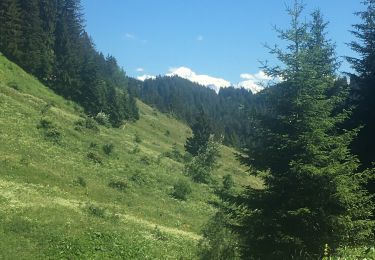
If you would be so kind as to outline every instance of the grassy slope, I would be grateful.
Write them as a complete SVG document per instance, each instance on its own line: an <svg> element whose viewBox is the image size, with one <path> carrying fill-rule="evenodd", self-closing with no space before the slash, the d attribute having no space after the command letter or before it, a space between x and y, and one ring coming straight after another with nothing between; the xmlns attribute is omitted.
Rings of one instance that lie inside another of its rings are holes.
<svg viewBox="0 0 375 260"><path fill-rule="evenodd" d="M208 186L192 183L193 192L187 201L179 201L170 196L173 184L180 178L188 179L183 173L183 165L166 157L160 157L161 153L171 150L174 142L182 152L185 139L192 132L187 126L139 102L141 119L135 123L130 123L119 129L100 128L100 132L96 133L90 130L80 131L74 130L74 123L82 117L81 109L76 105L56 95L18 67L0 55L0 258L22 259L53 258L93 258L162 259L195 258L195 250L201 228L214 211L208 202L215 199L212 188ZM220 182L220 177L227 173L233 173L237 184L259 186L257 179L249 178L233 156L233 150L223 146L222 153L221 166L215 174L215 179ZM56 144L45 139L42 130L37 128L42 117L53 122L62 136L61 142ZM113 189L108 184L113 180L126 182L128 186L124 191ZM89 151L98 154L103 160L103 164L96 164L87 158ZM114 153L108 156L102 150L102 145L114 143ZM83 187L77 183L79 177L83 178L88 186ZM140 137L141 143L134 142L136 134ZM140 151L134 153L135 147L139 147ZM48 110L48 104L53 104Z"/></svg>

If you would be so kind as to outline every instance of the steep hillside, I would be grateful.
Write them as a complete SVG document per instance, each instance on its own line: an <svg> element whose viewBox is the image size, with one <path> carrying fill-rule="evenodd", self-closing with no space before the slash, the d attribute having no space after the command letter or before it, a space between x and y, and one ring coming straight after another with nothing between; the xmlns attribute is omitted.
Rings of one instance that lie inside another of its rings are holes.
<svg viewBox="0 0 375 260"><path fill-rule="evenodd" d="M209 202L216 199L212 187L193 183L183 174L183 163L168 158L174 144L182 154L186 137L192 132L187 126L138 101L140 120L115 129L96 125L85 117L80 106L57 95L4 57L0 55L0 258L25 259L54 258L87 258L94 259L113 258L136 259L192 259L196 257L196 245L200 237L200 229L215 211ZM215 174L215 179L219 184L224 174L232 173L238 188L244 185L261 186L257 179L248 176L233 156L233 150L222 146L220 167ZM171 197L173 186L179 178L190 182L193 192L185 202Z"/></svg>

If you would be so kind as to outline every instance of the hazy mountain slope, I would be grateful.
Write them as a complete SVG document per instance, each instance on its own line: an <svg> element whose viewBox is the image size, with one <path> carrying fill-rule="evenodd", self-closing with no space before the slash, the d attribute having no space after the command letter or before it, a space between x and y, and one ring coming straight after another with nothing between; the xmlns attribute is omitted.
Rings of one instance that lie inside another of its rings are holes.
<svg viewBox="0 0 375 260"><path fill-rule="evenodd" d="M165 156L175 142L182 153L186 137L192 132L187 126L138 101L141 118L135 123L130 123L119 129L100 127L99 133L81 126L76 122L84 120L84 114L79 106L58 96L4 57L0 57L0 258L26 259L47 258L89 258L162 259L195 258L195 246L200 237L200 228L215 211L208 202L215 199L212 188L206 185L191 183L193 191L187 201L176 200L170 195L174 183L179 179L190 179L183 174L183 164ZM215 174L215 178L219 183L222 175L232 172L238 185L261 185L256 179L249 177L234 158L232 150L223 146L220 169ZM104 152L103 147L114 147L109 156Z"/></svg>

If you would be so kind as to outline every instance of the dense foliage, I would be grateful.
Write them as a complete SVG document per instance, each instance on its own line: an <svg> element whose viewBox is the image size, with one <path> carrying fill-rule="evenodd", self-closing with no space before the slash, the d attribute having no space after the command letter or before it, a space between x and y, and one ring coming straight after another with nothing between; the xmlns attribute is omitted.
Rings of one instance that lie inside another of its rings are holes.
<svg viewBox="0 0 375 260"><path fill-rule="evenodd" d="M372 229L374 224L371 219L373 208L369 194L362 188L369 176L369 171L360 171L357 158L350 153L349 145L356 134L355 130L350 131L340 128L349 115L345 108L348 92L344 84L335 82L335 71L337 66L333 44L326 37L326 25L319 10L312 14L310 23L301 22L301 15L303 8L298 1L288 10L291 20L291 27L287 30L277 30L281 39L286 41L286 49L270 48L271 53L275 54L282 65L275 67L264 67L269 74L283 78L283 83L275 86L275 90L269 93L266 104L268 112L264 113L255 113L249 123L252 129L252 136L241 159L243 163L252 168L255 174L262 172L265 188L261 190L249 189L237 196L229 196L224 207L231 219L227 221L240 238L242 257L248 259L289 259L293 258L314 259L322 257L326 243L334 253L339 247L368 245L373 238Z"/></svg>
<svg viewBox="0 0 375 260"><path fill-rule="evenodd" d="M357 13L362 20L361 24L354 25L353 33L358 39L350 44L351 48L359 54L359 58L348 58L357 74L351 74L352 96L351 104L356 107L349 124L353 127L361 126L358 136L354 141L352 146L354 151L359 157L364 168L372 168L375 161L375 140L374 136L375 130L375 49L375 1L371 0L364 1L366 8L364 11ZM374 195L375 191L375 180L373 179L368 186L369 189Z"/></svg>
<svg viewBox="0 0 375 260"><path fill-rule="evenodd" d="M0 5L0 51L27 71L31 73L59 94L82 105L87 113L93 116L100 112L108 113L112 125L117 126L124 120L138 119L138 113L134 99L128 92L128 85L125 73L118 65L115 58L110 56L106 58L96 50L94 45L85 30L79 0L1 0Z"/></svg>

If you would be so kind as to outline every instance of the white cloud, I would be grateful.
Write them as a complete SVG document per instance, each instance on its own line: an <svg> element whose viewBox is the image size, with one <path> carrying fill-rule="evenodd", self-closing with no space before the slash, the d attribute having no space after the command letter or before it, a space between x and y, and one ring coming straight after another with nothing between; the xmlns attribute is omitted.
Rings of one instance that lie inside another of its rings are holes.
<svg viewBox="0 0 375 260"><path fill-rule="evenodd" d="M138 68L137 67L136 72L144 72L144 69L142 68Z"/></svg>
<svg viewBox="0 0 375 260"><path fill-rule="evenodd" d="M124 37L130 39L136 39L136 36L130 33L126 33Z"/></svg>
<svg viewBox="0 0 375 260"><path fill-rule="evenodd" d="M261 70L257 73L253 74L244 73L239 76L243 79L252 80L264 81L265 80L271 80L272 78L265 73L265 72Z"/></svg>
<svg viewBox="0 0 375 260"><path fill-rule="evenodd" d="M224 88L232 86L236 88L244 88L251 91L254 94L259 92L264 89L264 85L273 80L277 82L282 80L280 79L274 79L261 70L254 74L248 73L244 73L240 74L241 81L237 84L233 84L230 82L224 79L202 74L198 74L191 69L187 67L181 66L183 67L170 68L168 72L164 75L170 77L174 76L178 76L191 81L207 87L212 89L218 93L220 88ZM145 74L136 78L142 81L149 79L155 79L155 76ZM144 68L138 68L136 72L144 72Z"/></svg>
<svg viewBox="0 0 375 260"><path fill-rule="evenodd" d="M242 81L237 84L237 87L240 88L244 88L249 90L254 94L258 92L259 92L264 89L264 86L260 85L256 83L252 80L245 80L247 81Z"/></svg>
<svg viewBox="0 0 375 260"><path fill-rule="evenodd" d="M169 73L166 74L166 76L179 76L179 77L187 79L191 81L208 87L214 89L217 93L220 88L228 87L232 84L230 82L223 79L210 76L209 75L197 74L189 68L185 67L180 67L176 68L171 68L169 69Z"/></svg>
<svg viewBox="0 0 375 260"><path fill-rule="evenodd" d="M145 75L147 74L140 76L137 77L138 80L143 81L147 80L148 79L154 79L157 77L152 75Z"/></svg>
<svg viewBox="0 0 375 260"><path fill-rule="evenodd" d="M272 80L273 80L273 78L267 75L264 71L260 70L260 71L254 74L244 73L240 75L241 79L245 79L244 80L238 83L236 87L243 87L243 88L251 90L254 94L264 89L264 85L268 82ZM280 78L275 80L280 81Z"/></svg>
<svg viewBox="0 0 375 260"><path fill-rule="evenodd" d="M203 41L204 39L205 38L201 35L198 35L196 39L198 41Z"/></svg>

